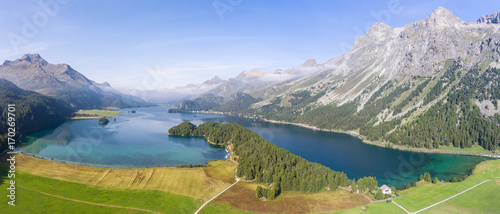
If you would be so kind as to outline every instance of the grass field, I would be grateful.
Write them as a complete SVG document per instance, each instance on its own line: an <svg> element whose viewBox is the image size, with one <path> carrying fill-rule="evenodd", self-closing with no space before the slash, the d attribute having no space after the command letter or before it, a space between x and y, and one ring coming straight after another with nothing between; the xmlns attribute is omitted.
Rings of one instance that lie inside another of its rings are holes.
<svg viewBox="0 0 500 214"><path fill-rule="evenodd" d="M109 110L99 110L96 109L92 110L85 110L79 111L74 113L74 116L70 119L92 119L104 117L115 117L119 114L123 113L124 112Z"/></svg>
<svg viewBox="0 0 500 214"><path fill-rule="evenodd" d="M283 192L277 199L270 201L263 201L256 199L256 192L255 190L258 184L252 183L239 182L239 183L214 200L212 205L219 207L220 209L227 208L225 209L231 208L235 211L263 212L268 213L305 213L326 211L330 211L338 209L345 209L358 206L369 203L369 200L363 196L349 193L343 190L331 191L326 191L318 193L306 194L294 192Z"/></svg>
<svg viewBox="0 0 500 214"><path fill-rule="evenodd" d="M42 211L46 213L149 213L145 211L132 210L126 208L137 208L162 213L192 213L206 201L234 182L234 172L236 165L229 161L219 160L210 162L209 167L199 168L166 168L116 169L81 166L54 162L23 155L17 155L16 190L16 207L7 206L8 197L0 197L0 213L36 213ZM285 192L274 201L260 201L255 198L255 189L258 184L239 182L205 207L201 213L250 213L255 212L278 213L347 213L405 213L393 203L379 202L371 203L363 196L349 193L343 190L306 194L294 192ZM466 181L457 183L441 183L437 184L425 183L401 192L402 197L394 200L412 213L456 194L485 180L493 180L463 194L425 211L421 213L479 213L500 211L500 173L500 160L491 160L479 164L472 175ZM0 189L6 190L8 180L4 177L0 177ZM0 175L6 175L4 166L0 166ZM102 207L111 205L120 207Z"/></svg>
<svg viewBox="0 0 500 214"><path fill-rule="evenodd" d="M17 154L16 183L16 207L7 206L8 197L3 197L0 201L0 213L37 213L41 212L48 213L149 213L122 208L105 207L88 203L137 208L163 213L193 213L207 199L212 197L230 184L218 180L205 174L205 170L210 172L210 175L226 180L230 180L226 172L235 170L235 164L229 161L219 160L210 162L208 167L191 169L161 168L133 169L115 169L80 166L54 162ZM218 213L234 212L232 209L208 205L204 209ZM8 179L4 177L0 177L0 188L6 191ZM6 166L0 164L0 175L6 176ZM67 199L77 200L81 202L71 201ZM181 193L175 195L171 192ZM234 179L234 174L229 175ZM50 196L42 193L54 195Z"/></svg>
<svg viewBox="0 0 500 214"><path fill-rule="evenodd" d="M466 208L483 211L489 211L494 210L499 213L500 209L500 186L498 182L496 182L496 177L500 177L500 160L492 160L490 161L485 161L475 167L474 174L464 181L456 183L442 183L436 184L426 183L410 189L401 192L402 197L394 200L411 212L414 212L452 196L473 186L485 180L493 180L493 181L485 183L478 187L444 203Z"/></svg>
<svg viewBox="0 0 500 214"><path fill-rule="evenodd" d="M481 185L465 193L422 212L423 213L500 213L500 177L500 160L490 160L477 165L472 176L462 182L454 183L443 183L435 184L427 183L419 184L415 187L400 192L402 197L393 200L409 211L414 212L446 199L471 187L485 180L492 180ZM361 206L346 210L339 211L338 213L406 213L393 203L380 202L375 203L371 203L366 211L361 210Z"/></svg>
<svg viewBox="0 0 500 214"><path fill-rule="evenodd" d="M104 187L124 189L157 190L204 200L208 200L231 184L231 179L234 179L235 164L229 161L219 160L210 162L208 167L200 168L173 168L167 167L123 169L91 167L55 162L32 157L25 155L17 155L17 170L39 176L67 181ZM228 170L234 173L228 174Z"/></svg>
<svg viewBox="0 0 500 214"><path fill-rule="evenodd" d="M377 203L372 203L367 206L361 206L354 208L337 211L333 213L343 214L364 213L371 213L392 214L399 214L406 213L394 204L393 203L379 202L375 202ZM327 212L320 212L325 214L329 212ZM366 207L363 210L362 207Z"/></svg>
<svg viewBox="0 0 500 214"><path fill-rule="evenodd" d="M18 199L16 206L12 211L7 213L16 213L20 210L26 213L37 213L43 210L44 213L51 213L47 210L59 211L57 213L81 213L83 210L88 213L103 213L102 209L108 209L114 212L143 213L131 210L112 208L108 208L100 206L83 204L49 196L33 191L34 190L72 199L101 204L140 208L165 213L190 213L202 204L199 200L183 196L175 195L167 192L146 190L123 190L111 188L107 188L51 179L19 172L16 176L16 181L18 192L15 194ZM2 197L0 207L4 207L11 208L7 203L8 197ZM6 189L7 185L5 183L0 186L1 189ZM20 186L26 187L32 190L26 190ZM37 199L42 196L45 200ZM75 212L64 210L66 208ZM74 209L73 205L79 207Z"/></svg>

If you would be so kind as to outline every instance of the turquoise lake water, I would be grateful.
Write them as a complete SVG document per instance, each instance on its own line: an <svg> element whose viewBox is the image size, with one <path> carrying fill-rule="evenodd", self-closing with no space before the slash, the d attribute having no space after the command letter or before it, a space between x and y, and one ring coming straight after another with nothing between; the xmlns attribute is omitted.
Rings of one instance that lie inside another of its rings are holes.
<svg viewBox="0 0 500 214"><path fill-rule="evenodd" d="M196 124L210 121L225 122L236 122L252 130L270 142L310 161L320 163L337 171L343 171L351 178L358 178L366 176L376 176L380 186L384 184L401 187L406 183L417 180L418 176L429 171L432 177L437 177L441 180L449 180L455 177L460 177L469 173L474 166L487 158L475 156L420 153L390 149L362 143L360 139L346 134L318 131L291 125L271 123L242 118L211 114L173 113L168 114L165 107L134 108L137 113L124 113L117 116L115 121L111 118L110 123L104 126L98 124L98 119L80 120L70 120L56 128L30 134L24 140L24 145L19 149L25 153L64 162L112 167L140 167L161 165L194 164L204 163L209 160L224 158L228 154L223 148L209 144L201 137L175 137L167 135L168 129L184 121L190 121Z"/></svg>

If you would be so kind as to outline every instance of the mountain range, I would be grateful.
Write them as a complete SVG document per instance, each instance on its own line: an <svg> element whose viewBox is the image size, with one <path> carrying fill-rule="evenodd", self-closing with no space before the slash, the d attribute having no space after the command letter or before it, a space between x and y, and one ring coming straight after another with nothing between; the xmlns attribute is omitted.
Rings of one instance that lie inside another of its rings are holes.
<svg viewBox="0 0 500 214"><path fill-rule="evenodd" d="M6 79L22 89L33 91L62 100L72 107L82 109L87 109L111 107L124 107L145 105L145 102L139 98L123 94L113 89L107 82L99 83L90 80L67 64L50 64L38 54L27 54L13 61L6 60L0 67L0 78Z"/></svg>
<svg viewBox="0 0 500 214"><path fill-rule="evenodd" d="M443 146L469 147L479 145L494 151L500 144L499 111L500 87L499 65L500 51L499 13L480 17L477 22L465 22L445 8L439 7L425 19L394 28L382 23L375 23L366 34L356 39L349 52L321 64L311 59L299 67L271 72L256 70L242 73L237 77L226 80L217 79L216 84L203 95L181 103L176 111L203 110L220 110L268 119L308 124L319 128L359 132L372 140L418 147L436 148ZM245 94L254 103L242 102L246 105L231 109L224 106L238 94Z"/></svg>

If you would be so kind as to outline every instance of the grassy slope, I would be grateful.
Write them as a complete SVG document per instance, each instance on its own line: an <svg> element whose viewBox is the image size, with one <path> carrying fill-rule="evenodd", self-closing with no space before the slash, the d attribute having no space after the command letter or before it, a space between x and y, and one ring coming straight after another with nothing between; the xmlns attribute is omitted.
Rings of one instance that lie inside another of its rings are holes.
<svg viewBox="0 0 500 214"><path fill-rule="evenodd" d="M313 193L307 194L295 192L283 192L277 199L270 201L263 201L256 199L256 192L255 190L258 185L263 186L262 184L241 182L227 191L212 202L213 205L220 209L226 209L229 211L247 211L259 213L261 212L270 213L304 213L329 211L354 207L369 203L368 199L360 195L352 194L342 190L332 191L324 191L317 193Z"/></svg>
<svg viewBox="0 0 500 214"><path fill-rule="evenodd" d="M111 117L116 117L117 115L123 113L119 111L107 110L99 110L95 109L93 110L85 110L76 112L74 117L71 118L74 119L87 119L92 118Z"/></svg>
<svg viewBox="0 0 500 214"><path fill-rule="evenodd" d="M139 208L166 213L190 213L202 204L199 200L187 197L160 191L130 190L122 190L111 188L106 188L46 178L19 172L16 176L16 183L34 190L68 198L95 203ZM50 210L61 212L62 211L66 212L65 208L76 211L77 214L81 211L73 207L85 208L85 212L92 213L104 213L102 209L113 210L127 213L136 211L90 205L65 200L45 195L18 187L20 189L16 195L19 201L14 209L9 213L16 213L20 211L28 213L40 211L47 212ZM2 197L0 207L11 207L7 205L8 197ZM0 187L4 189L8 187L4 182ZM47 200L41 200L37 197L42 197Z"/></svg>
<svg viewBox="0 0 500 214"><path fill-rule="evenodd" d="M220 180L230 181L234 176L235 164L229 161L215 161L210 163L215 169L210 167L202 168L171 168L167 167L151 168L125 169L117 169L81 166L44 160L24 155L17 155L17 169L23 172L27 172L35 175L67 181L112 188L125 189L157 190L199 199L207 200L230 185L231 182L224 182ZM215 178L206 175L205 170L210 171ZM229 176L226 171L231 171L234 173Z"/></svg>
<svg viewBox="0 0 500 214"><path fill-rule="evenodd" d="M193 213L206 199L182 196L168 191L179 191L174 188L162 190L148 190L149 183L133 189L129 189L131 183L121 181L110 187L106 185L96 185L95 173L101 173L110 169L79 166L53 162L25 156L19 156L16 184L35 190L73 199L97 203L141 208L166 213ZM477 188L426 211L423 213L457 212L499 212L500 204L495 202L500 201L500 178L500 160L485 161L478 165L473 175L463 182L458 183L422 184L410 189L401 192L402 197L394 200L410 211L416 211L456 194L487 179L494 180L485 183ZM358 213L363 212L360 205L365 203L362 198L352 198L360 195L353 195L343 191L325 192L310 194L301 194L290 192L283 193L276 201L265 202L255 199L255 183L239 183L205 207L202 213L246 213L237 210L263 211L268 210L288 210L287 213L301 212L325 212L333 209L355 207L350 209L338 211L342 213ZM21 213L30 213L41 210L49 212L72 211L80 213L107 213L111 212L126 213L142 213L137 211L103 207L68 201L24 189L18 187L17 192L18 198L16 212ZM197 170L165 168L173 169L160 174L176 174L174 170L184 170L187 175L196 176L200 172L209 176L214 176L227 181L233 181L229 177L235 166L231 162L215 161L208 167ZM368 213L403 213L403 211L392 203L379 202L369 204ZM62 179L75 179L78 183L54 179L31 174L32 172ZM116 169L115 179L124 173L140 169ZM0 206L1 210L13 208L6 205L7 197L2 197ZM181 182L193 183L189 180L178 180L170 186L182 185ZM192 188L197 189L196 185L184 185L184 188ZM7 186L4 180L0 188L5 190ZM149 182L156 183L171 177ZM150 168L141 170L154 170ZM153 168L157 170L163 168Z"/></svg>
<svg viewBox="0 0 500 214"><path fill-rule="evenodd" d="M411 212L414 212L443 200L463 191L485 180L494 180L485 183L463 194L425 211L421 213L463 213L498 212L500 209L500 193L500 179L496 177L500 177L500 160L493 160L483 162L476 167L473 175L463 182L455 183L446 183L432 184L430 183L420 184L413 188L399 192L403 197L393 200ZM404 213L404 211L392 203L379 202L370 204L368 210L369 213ZM339 213L362 213L361 207L357 207L352 209L340 211Z"/></svg>
<svg viewBox="0 0 500 214"><path fill-rule="evenodd" d="M453 183L445 183L433 184L427 183L401 192L402 197L395 200L398 203L410 211L416 211L452 196L477 184L485 180L495 180L496 177L500 177L500 160L493 160L481 163L476 168L473 175L463 182ZM490 205L479 210L491 209L500 210L500 204L497 203L500 199L497 192L500 192L500 185L494 181L483 184L489 186L489 189L484 189L484 192L479 191L479 194L488 195L496 195L496 197L485 198L481 197L471 197L478 195L473 193L483 188L479 185L478 189L474 189L445 203L455 203L456 200L459 200L463 197L468 198L468 205L485 203ZM456 204L467 208L467 204ZM485 201L480 199L487 199Z"/></svg>
<svg viewBox="0 0 500 214"><path fill-rule="evenodd" d="M145 212L116 208L111 208L70 201L38 193L42 192L71 199L95 203L145 209L163 213L193 213L206 199L210 198L228 185L228 184L206 176L204 170L208 170L212 175L225 180L231 180L227 177L228 171L234 171L235 165L228 161L212 161L209 167L192 169L157 168L141 169L114 169L90 167L86 167L48 161L23 155L17 155L16 183L18 186L16 194L17 198L16 207L7 206L8 197L3 197L0 201L0 210L7 210L7 213L34 213L42 211L49 213L142 213ZM209 205L204 208L218 213L231 211L231 209ZM6 190L8 181L6 177L0 177L0 189ZM5 166L0 165L0 175L6 176ZM172 191L190 195L190 197L171 193ZM144 172L144 179L140 179L140 171ZM156 174L150 179L145 179L149 174ZM186 176L179 177L180 173ZM229 175L234 178L234 174Z"/></svg>

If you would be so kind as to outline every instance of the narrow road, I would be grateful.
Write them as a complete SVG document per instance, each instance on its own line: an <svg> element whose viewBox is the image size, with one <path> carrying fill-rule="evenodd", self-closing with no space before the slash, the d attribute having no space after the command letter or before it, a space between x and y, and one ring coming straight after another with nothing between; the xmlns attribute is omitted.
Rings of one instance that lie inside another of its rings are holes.
<svg viewBox="0 0 500 214"><path fill-rule="evenodd" d="M394 201L392 202L396 205L402 209L407 213L414 214L416 214L420 212L424 211L433 207L440 204L445 202L462 194L477 187L478 186L486 182L492 181L490 180L486 180L482 182L473 186L459 193L441 201L429 206L415 212L410 212L403 207L398 204Z"/></svg>
<svg viewBox="0 0 500 214"><path fill-rule="evenodd" d="M449 154L473 155L480 156L495 158L500 158L500 155L492 154L479 153L467 152L457 151L437 150L430 150L426 149L418 148L400 147L396 146L395 149L406 151L422 152L427 153ZM369 144L381 146L382 144L371 141L362 136L356 132L352 131L348 131L350 132L341 132L348 134L353 135L368 143Z"/></svg>
<svg viewBox="0 0 500 214"><path fill-rule="evenodd" d="M415 212L413 213L415 214L426 210L440 204L458 196L472 189L473 189L478 186L486 182L487 182L492 180L486 180L482 182L459 193L446 199L432 205Z"/></svg>
<svg viewBox="0 0 500 214"><path fill-rule="evenodd" d="M236 178L236 182L231 185L215 196L211 199L204 203L195 213L196 214L198 214L204 206L205 206L210 202L216 198L230 188L240 181L240 179L238 178Z"/></svg>
<svg viewBox="0 0 500 214"><path fill-rule="evenodd" d="M113 205L101 204L90 202L73 199L67 198L64 197L51 194L27 188L23 186L17 185L17 187L19 187L23 189L35 192L53 197L54 197L65 200L81 203L86 204L99 206L106 207L123 209L139 211L151 213L161 213L149 210L131 207L126 207Z"/></svg>

